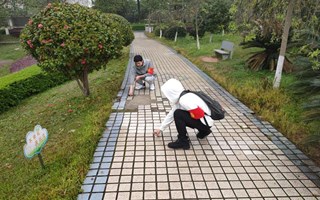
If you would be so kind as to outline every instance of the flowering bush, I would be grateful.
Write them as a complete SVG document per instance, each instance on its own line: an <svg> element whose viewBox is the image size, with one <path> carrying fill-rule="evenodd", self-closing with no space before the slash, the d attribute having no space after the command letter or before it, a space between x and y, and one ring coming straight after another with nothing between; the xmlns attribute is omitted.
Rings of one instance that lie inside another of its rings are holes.
<svg viewBox="0 0 320 200"><path fill-rule="evenodd" d="M69 77L76 79L85 96L90 94L89 89L88 74L94 70L98 70L105 66L110 59L118 57L121 53L124 44L122 41L121 28L120 24L104 14L92 9L76 4L69 4L65 3L51 4L49 3L47 7L38 14L30 18L28 23L21 33L20 40L23 47L38 61L38 65L43 69L47 71L53 71L60 72Z"/></svg>

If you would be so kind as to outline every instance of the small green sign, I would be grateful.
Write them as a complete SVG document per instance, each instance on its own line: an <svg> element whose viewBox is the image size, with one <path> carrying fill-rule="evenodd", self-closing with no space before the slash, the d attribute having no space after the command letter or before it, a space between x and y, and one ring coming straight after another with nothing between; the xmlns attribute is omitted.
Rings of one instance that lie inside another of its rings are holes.
<svg viewBox="0 0 320 200"><path fill-rule="evenodd" d="M25 157L30 159L31 158L37 154L39 154L46 143L48 139L48 134L47 129L43 128L39 125L37 125L34 127L34 131L29 131L26 136L26 143L24 146L24 153Z"/></svg>

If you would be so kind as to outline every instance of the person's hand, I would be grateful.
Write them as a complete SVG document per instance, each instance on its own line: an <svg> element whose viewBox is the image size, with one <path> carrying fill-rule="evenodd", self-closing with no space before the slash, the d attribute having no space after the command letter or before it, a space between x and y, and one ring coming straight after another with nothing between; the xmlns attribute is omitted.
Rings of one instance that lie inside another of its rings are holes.
<svg viewBox="0 0 320 200"><path fill-rule="evenodd" d="M161 134L161 130L159 129L155 129L153 133L155 136L159 137Z"/></svg>
<svg viewBox="0 0 320 200"><path fill-rule="evenodd" d="M143 77L144 76L136 76L135 79L135 81L137 81Z"/></svg>

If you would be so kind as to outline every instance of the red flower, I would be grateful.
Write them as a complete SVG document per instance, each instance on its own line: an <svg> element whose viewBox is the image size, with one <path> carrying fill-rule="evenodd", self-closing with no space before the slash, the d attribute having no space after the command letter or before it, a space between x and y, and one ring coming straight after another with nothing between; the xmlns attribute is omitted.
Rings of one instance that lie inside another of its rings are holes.
<svg viewBox="0 0 320 200"><path fill-rule="evenodd" d="M83 65L87 64L86 63L86 59L84 58L82 58L81 63Z"/></svg>
<svg viewBox="0 0 320 200"><path fill-rule="evenodd" d="M42 24L38 24L38 28L42 28L44 26Z"/></svg>
<svg viewBox="0 0 320 200"><path fill-rule="evenodd" d="M71 113L74 111L72 109L68 109L68 112Z"/></svg>
<svg viewBox="0 0 320 200"><path fill-rule="evenodd" d="M31 40L27 40L27 44L28 44L30 48L33 48L33 44L32 44Z"/></svg>
<svg viewBox="0 0 320 200"><path fill-rule="evenodd" d="M30 19L29 18L28 25L32 25L33 21Z"/></svg>
<svg viewBox="0 0 320 200"><path fill-rule="evenodd" d="M66 46L65 45L65 43L64 42L59 45L62 47Z"/></svg>
<svg viewBox="0 0 320 200"><path fill-rule="evenodd" d="M47 8L51 8L52 4L50 3L48 3Z"/></svg>
<svg viewBox="0 0 320 200"><path fill-rule="evenodd" d="M68 25L64 25L64 29L68 29L70 27Z"/></svg>
<svg viewBox="0 0 320 200"><path fill-rule="evenodd" d="M99 49L102 49L103 47L102 43L101 45L100 43L98 46Z"/></svg>

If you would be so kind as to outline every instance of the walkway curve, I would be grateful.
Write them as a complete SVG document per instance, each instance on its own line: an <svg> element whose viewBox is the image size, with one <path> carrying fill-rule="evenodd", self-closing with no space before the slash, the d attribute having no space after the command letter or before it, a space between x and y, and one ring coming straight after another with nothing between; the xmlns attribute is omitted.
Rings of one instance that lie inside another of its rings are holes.
<svg viewBox="0 0 320 200"><path fill-rule="evenodd" d="M292 143L279 132L269 123L255 118L253 112L201 71L189 61L171 49L147 37L141 32L135 32L135 39L132 44L126 77L118 95L118 100L113 106L114 111L106 124L106 128L99 142L89 171L82 185L82 193L78 194L78 199L89 200L164 199L320 199L320 169ZM167 99L160 93L160 86L170 78L175 78L181 81L185 88L204 91L221 102L229 115L221 121L216 121L211 134L204 140L197 139L192 129L188 129L191 142L191 150L172 150L167 147L167 143L176 139L177 132L173 124L158 138L153 137L152 133L170 109L170 105ZM131 81L129 77L132 58L136 54L140 54L145 58L151 58L158 74L155 91L144 90L135 92L135 97L128 97L129 85ZM126 104L143 95L151 100L149 104L140 104L136 110L126 110Z"/></svg>

